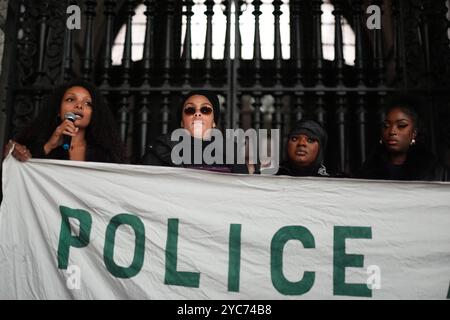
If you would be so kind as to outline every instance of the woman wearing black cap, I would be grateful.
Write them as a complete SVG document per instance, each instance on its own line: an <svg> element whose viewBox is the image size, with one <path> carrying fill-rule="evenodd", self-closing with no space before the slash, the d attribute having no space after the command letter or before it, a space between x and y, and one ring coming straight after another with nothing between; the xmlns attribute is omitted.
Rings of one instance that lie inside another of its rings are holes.
<svg viewBox="0 0 450 320"><path fill-rule="evenodd" d="M164 135L157 138L149 147L142 160L142 164L148 165L169 166L173 166L206 170L211 171L234 173L249 173L245 164L227 164L225 154L225 145L222 151L214 149L214 159L223 159L217 163L206 163L204 158L201 159L201 164L194 161L195 146L201 146L201 154L210 144L214 142L214 137L211 138L211 129L216 128L220 118L220 105L216 94L206 91L201 90L188 93L183 100L178 114L180 123L180 127L185 129L189 135L191 148L191 156L189 161L178 164L172 158L172 150L181 141L171 141L172 134Z"/></svg>
<svg viewBox="0 0 450 320"><path fill-rule="evenodd" d="M277 175L302 176L329 176L323 163L327 140L327 134L320 124L313 120L300 120L294 127L288 135L288 144L287 149L288 159L280 164L280 167Z"/></svg>
<svg viewBox="0 0 450 320"><path fill-rule="evenodd" d="M419 119L417 111L420 99L410 95L402 94L392 98L388 104L385 114L385 118L381 130L381 137L378 145L369 158L363 165L355 175L356 178L394 180L405 180L448 181L449 177L448 169L441 165L433 154L428 149L424 144L417 140L418 132L418 123Z"/></svg>

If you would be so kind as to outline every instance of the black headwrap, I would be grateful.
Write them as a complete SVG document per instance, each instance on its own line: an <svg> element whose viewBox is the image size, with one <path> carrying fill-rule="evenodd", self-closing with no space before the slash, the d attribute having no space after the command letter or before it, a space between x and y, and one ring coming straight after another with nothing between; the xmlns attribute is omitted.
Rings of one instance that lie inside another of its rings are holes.
<svg viewBox="0 0 450 320"><path fill-rule="evenodd" d="M211 104L213 108L214 117L214 121L217 126L219 126L220 118L220 105L219 100L216 94L213 92L208 91L204 90L199 90L195 91L192 91L185 95L183 99L181 104L179 114L178 112L179 119L178 123L181 123L182 119L183 112L183 108L185 103L188 98L195 95L199 95L203 96L207 98Z"/></svg>

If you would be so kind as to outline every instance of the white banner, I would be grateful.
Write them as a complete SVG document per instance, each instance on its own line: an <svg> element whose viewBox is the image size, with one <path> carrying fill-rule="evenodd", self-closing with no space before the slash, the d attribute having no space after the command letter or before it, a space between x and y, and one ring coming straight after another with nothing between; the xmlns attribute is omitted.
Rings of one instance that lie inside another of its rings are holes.
<svg viewBox="0 0 450 320"><path fill-rule="evenodd" d="M382 299L445 299L449 296L450 271L450 184L370 181L346 179L232 175L174 168L47 160L32 160L22 164L9 156L3 163L3 200L0 213L0 298L5 299L331 299L363 298Z"/></svg>

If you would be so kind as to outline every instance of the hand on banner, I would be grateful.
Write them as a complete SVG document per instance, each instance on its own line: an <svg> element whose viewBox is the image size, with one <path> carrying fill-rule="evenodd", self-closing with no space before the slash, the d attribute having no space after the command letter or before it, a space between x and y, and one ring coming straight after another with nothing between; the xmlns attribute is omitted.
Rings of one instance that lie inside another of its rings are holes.
<svg viewBox="0 0 450 320"><path fill-rule="evenodd" d="M3 157L2 157L3 159L7 157L13 147L15 143L14 141L10 140L9 140L7 144L4 146L3 153Z"/></svg>
<svg viewBox="0 0 450 320"><path fill-rule="evenodd" d="M10 139L4 149L3 156L4 159L10 152L13 147L12 154L17 160L22 161L26 161L32 158L31 152L28 149L25 145L22 145Z"/></svg>

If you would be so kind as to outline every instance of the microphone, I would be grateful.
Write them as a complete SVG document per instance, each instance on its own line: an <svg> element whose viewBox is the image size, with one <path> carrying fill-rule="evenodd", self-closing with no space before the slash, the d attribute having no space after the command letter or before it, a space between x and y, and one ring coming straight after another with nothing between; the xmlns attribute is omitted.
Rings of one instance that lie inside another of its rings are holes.
<svg viewBox="0 0 450 320"><path fill-rule="evenodd" d="M62 146L65 151L69 150L71 143L71 139L72 137L68 135L64 135L63 138L63 144ZM64 118L71 121L71 122L75 122L76 118L76 116L75 114L71 112L67 112L66 114L65 112Z"/></svg>

